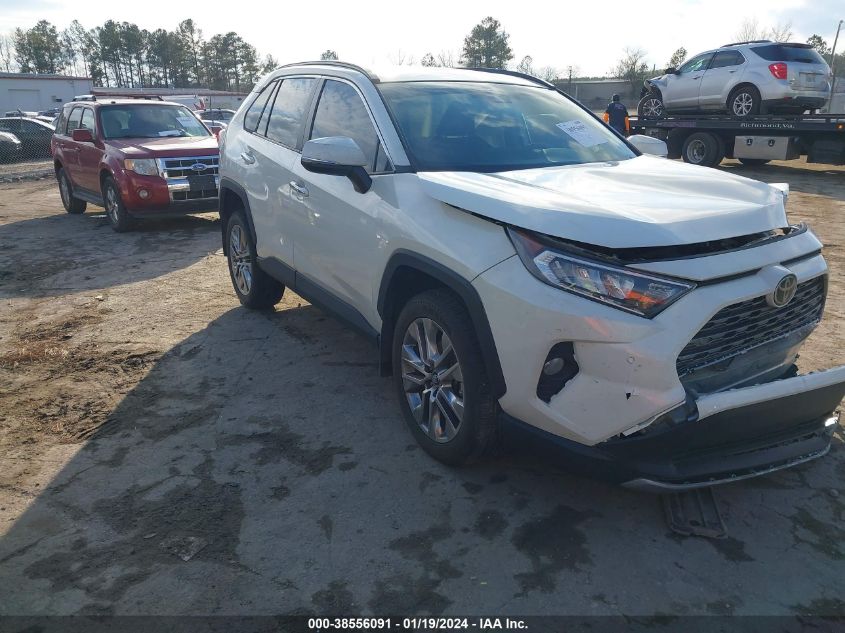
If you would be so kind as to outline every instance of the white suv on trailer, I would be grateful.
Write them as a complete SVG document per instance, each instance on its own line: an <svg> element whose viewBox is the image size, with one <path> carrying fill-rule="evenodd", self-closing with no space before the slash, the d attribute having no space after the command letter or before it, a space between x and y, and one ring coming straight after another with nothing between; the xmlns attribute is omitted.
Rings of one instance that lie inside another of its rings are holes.
<svg viewBox="0 0 845 633"><path fill-rule="evenodd" d="M701 486L751 476L809 460L827 453L845 385L845 367L799 376L794 365L799 348L823 315L828 272L818 239L805 225L790 226L784 210L788 188L641 154L637 148L550 84L516 73L405 67L377 74L345 63L310 62L281 67L262 80L234 117L221 140L220 201L224 245L235 291L244 306L266 310L279 301L286 286L345 320L377 344L382 373L393 376L402 411L416 440L435 458L454 465L486 453L508 428L524 429L566 450L573 464L596 466L600 472L632 487L660 490Z"/></svg>

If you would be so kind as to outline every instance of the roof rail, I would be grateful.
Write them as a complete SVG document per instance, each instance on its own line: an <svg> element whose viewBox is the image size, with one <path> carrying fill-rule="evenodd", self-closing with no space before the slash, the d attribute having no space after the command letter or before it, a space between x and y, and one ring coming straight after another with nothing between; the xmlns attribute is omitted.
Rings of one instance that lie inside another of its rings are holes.
<svg viewBox="0 0 845 633"><path fill-rule="evenodd" d="M764 43L772 43L772 40L764 39L754 40L736 42L727 44L720 46L720 48L749 44Z"/></svg>
<svg viewBox="0 0 845 633"><path fill-rule="evenodd" d="M310 65L324 65L348 69L362 73L375 83L379 83L379 78L372 72L360 66L351 63L334 60L321 60L317 61L306 61L287 64L277 67L278 68L286 68L295 66Z"/></svg>
<svg viewBox="0 0 845 633"><path fill-rule="evenodd" d="M461 69L512 76L524 79L543 86L549 88L557 90L557 88L554 84L526 73L504 69L477 67L458 67L456 68Z"/></svg>

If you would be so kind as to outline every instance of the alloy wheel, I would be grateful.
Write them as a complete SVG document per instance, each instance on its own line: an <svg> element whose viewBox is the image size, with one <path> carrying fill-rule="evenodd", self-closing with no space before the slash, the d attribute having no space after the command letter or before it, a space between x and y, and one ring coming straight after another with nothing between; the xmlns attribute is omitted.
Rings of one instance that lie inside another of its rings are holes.
<svg viewBox="0 0 845 633"><path fill-rule="evenodd" d="M119 224L119 203L116 191L113 186L106 186L106 208L108 216L114 224Z"/></svg>
<svg viewBox="0 0 845 633"><path fill-rule="evenodd" d="M736 116L747 116L751 112L754 102L753 96L746 92L741 92L733 99L733 111Z"/></svg>
<svg viewBox="0 0 845 633"><path fill-rule="evenodd" d="M449 442L457 435L464 416L464 383L460 363L449 337L440 325L428 318L418 318L411 323L405 333L401 355L402 365L401 371L405 395L412 414L422 431L437 443Z"/></svg>
<svg viewBox="0 0 845 633"><path fill-rule="evenodd" d="M235 223L230 231L229 250L229 261L232 275L239 292L243 295L248 295L252 288L253 278L252 259L246 237L241 226Z"/></svg>
<svg viewBox="0 0 845 633"><path fill-rule="evenodd" d="M642 110L644 117L659 117L663 115L664 108L662 100L657 98L649 98L643 103Z"/></svg>

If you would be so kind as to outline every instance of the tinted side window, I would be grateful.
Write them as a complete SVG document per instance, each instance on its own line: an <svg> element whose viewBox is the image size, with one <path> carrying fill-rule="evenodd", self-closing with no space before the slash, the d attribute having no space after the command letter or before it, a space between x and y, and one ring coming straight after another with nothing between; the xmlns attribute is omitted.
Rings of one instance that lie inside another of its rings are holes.
<svg viewBox="0 0 845 633"><path fill-rule="evenodd" d="M310 136L311 139L336 136L344 136L354 139L366 156L369 164L368 171L373 172L387 171L391 169L363 101L354 88L345 83L328 80L321 94Z"/></svg>
<svg viewBox="0 0 845 633"><path fill-rule="evenodd" d="M0 122L0 131L8 132L13 133L19 130L19 126L15 120L11 119L2 119Z"/></svg>
<svg viewBox="0 0 845 633"><path fill-rule="evenodd" d="M68 121L66 131L68 135L71 135L72 131L79 128L81 123L82 109L81 107L75 107L68 118Z"/></svg>
<svg viewBox="0 0 845 633"><path fill-rule="evenodd" d="M86 108L83 112L81 120L80 127L89 130L93 135L95 131L95 127L93 110Z"/></svg>
<svg viewBox="0 0 845 633"><path fill-rule="evenodd" d="M55 127L55 131L60 134L63 133L66 128L67 118L67 110L63 108L56 122Z"/></svg>
<svg viewBox="0 0 845 633"><path fill-rule="evenodd" d="M248 131L255 132L267 103L273 92L278 82L270 82L264 89L255 100L249 108L245 116L244 123L244 128Z"/></svg>
<svg viewBox="0 0 845 633"><path fill-rule="evenodd" d="M743 57L739 52L733 51L724 51L716 53L710 67L712 69L733 66L740 65L745 61Z"/></svg>
<svg viewBox="0 0 845 633"><path fill-rule="evenodd" d="M292 78L283 80L277 92L270 116L267 131L267 137L288 147L295 148L299 139L303 121L314 86L317 80L312 78Z"/></svg>

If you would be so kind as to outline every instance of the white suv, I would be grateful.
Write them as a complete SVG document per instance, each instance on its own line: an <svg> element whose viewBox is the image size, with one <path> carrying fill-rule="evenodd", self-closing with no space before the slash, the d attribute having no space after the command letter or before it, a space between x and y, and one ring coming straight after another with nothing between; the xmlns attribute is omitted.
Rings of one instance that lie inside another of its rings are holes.
<svg viewBox="0 0 845 633"><path fill-rule="evenodd" d="M382 373L393 376L401 408L417 441L435 458L454 465L488 452L509 428L523 429L567 450L573 464L595 466L606 475L636 488L657 489L703 486L786 467L827 453L845 385L845 367L798 377L794 363L801 344L822 318L828 272L817 237L805 226L789 226L784 209L788 189L643 154L581 106L545 83L516 73L405 67L376 74L348 64L313 62L281 67L263 80L233 118L221 141L220 200L224 245L236 294L245 306L264 310L279 302L285 286L349 322L377 345Z"/></svg>

